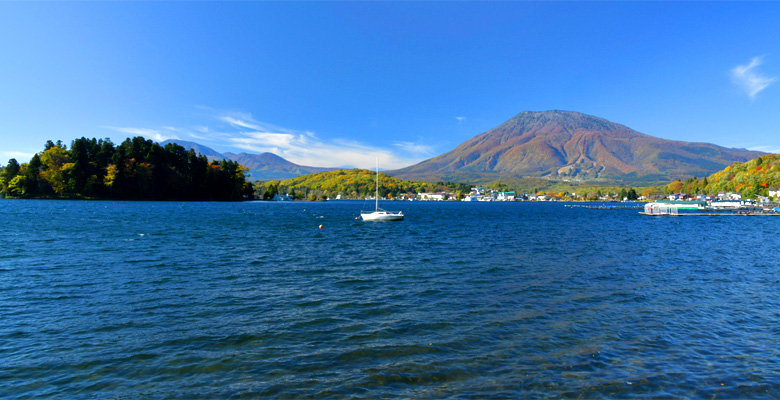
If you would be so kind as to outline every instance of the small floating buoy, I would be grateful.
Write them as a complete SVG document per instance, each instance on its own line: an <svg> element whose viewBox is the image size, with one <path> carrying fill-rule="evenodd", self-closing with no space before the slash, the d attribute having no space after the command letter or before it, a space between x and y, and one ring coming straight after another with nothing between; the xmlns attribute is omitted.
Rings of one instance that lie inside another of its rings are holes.
<svg viewBox="0 0 780 400"><path fill-rule="evenodd" d="M319 229L323 229L323 225L321 223L319 226Z"/></svg>
<svg viewBox="0 0 780 400"><path fill-rule="evenodd" d="M359 217L355 217L355 220L359 220Z"/></svg>

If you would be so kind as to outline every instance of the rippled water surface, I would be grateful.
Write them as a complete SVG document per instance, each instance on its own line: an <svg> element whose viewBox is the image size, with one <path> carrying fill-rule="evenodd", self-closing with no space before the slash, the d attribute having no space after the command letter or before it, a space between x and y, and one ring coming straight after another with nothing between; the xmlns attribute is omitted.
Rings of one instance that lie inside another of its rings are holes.
<svg viewBox="0 0 780 400"><path fill-rule="evenodd" d="M778 273L779 217L642 217L634 210L595 210L550 203L386 203L383 208L405 211L406 221L381 223L356 221L363 202L223 203L37 201L1 200L0 209L0 398L119 398L123 399L216 398L780 398L780 277Z"/></svg>

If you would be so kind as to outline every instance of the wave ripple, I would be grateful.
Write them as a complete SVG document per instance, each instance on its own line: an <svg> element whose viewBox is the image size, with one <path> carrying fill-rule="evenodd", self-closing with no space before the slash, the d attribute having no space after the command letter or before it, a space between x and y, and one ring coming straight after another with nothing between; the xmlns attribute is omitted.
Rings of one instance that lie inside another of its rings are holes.
<svg viewBox="0 0 780 400"><path fill-rule="evenodd" d="M778 398L780 283L773 260L779 241L772 218L644 218L632 210L595 210L551 204L396 203L408 217L401 223L366 223L354 220L362 204L355 202L299 203L194 203L31 201L0 201L2 245L0 257L0 398L128 398L132 399L205 398Z"/></svg>

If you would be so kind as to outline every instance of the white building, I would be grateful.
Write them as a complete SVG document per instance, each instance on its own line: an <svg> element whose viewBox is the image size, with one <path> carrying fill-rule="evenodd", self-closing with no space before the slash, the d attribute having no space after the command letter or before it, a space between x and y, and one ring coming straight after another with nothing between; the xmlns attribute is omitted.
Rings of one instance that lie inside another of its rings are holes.
<svg viewBox="0 0 780 400"><path fill-rule="evenodd" d="M719 201L713 201L708 204L712 209L719 210L739 209L742 205L741 201L736 201L723 200Z"/></svg>
<svg viewBox="0 0 780 400"><path fill-rule="evenodd" d="M293 201L293 197L288 194L276 194L273 199L273 201Z"/></svg>
<svg viewBox="0 0 780 400"><path fill-rule="evenodd" d="M516 197L516 193L514 192L499 192L496 198L497 201L515 201Z"/></svg>
<svg viewBox="0 0 780 400"><path fill-rule="evenodd" d="M738 193L729 193L728 195L728 199L731 200L738 201L742 200L742 195Z"/></svg>
<svg viewBox="0 0 780 400"><path fill-rule="evenodd" d="M730 200L737 201L742 200L742 195L738 193L728 192L718 192L718 196L717 194L718 199L723 200Z"/></svg>
<svg viewBox="0 0 780 400"><path fill-rule="evenodd" d="M447 193L443 192L438 192L434 193L419 193L417 197L421 200L434 201L440 201L447 200L449 196L448 195Z"/></svg>

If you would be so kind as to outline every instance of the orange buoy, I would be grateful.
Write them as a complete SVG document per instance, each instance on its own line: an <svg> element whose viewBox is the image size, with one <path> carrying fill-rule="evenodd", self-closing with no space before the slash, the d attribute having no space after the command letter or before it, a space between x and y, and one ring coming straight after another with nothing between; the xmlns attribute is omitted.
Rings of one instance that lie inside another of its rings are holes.
<svg viewBox="0 0 780 400"><path fill-rule="evenodd" d="M323 227L323 226L321 223L319 226L319 229L322 229Z"/></svg>

